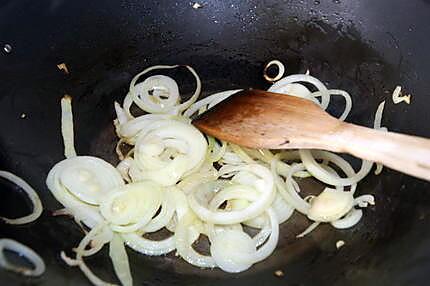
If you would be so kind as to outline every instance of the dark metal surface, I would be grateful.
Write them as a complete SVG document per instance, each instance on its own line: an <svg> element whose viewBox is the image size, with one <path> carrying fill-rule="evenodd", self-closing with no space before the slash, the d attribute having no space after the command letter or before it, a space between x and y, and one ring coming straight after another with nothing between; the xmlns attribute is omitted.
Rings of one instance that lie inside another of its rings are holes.
<svg viewBox="0 0 430 286"><path fill-rule="evenodd" d="M26 279L0 269L0 285L76 285L88 283L79 270L67 267L58 257L62 249L70 249L78 243L82 235L71 219L50 216L60 206L50 194L43 181L52 165L63 158L60 131L60 111L59 100L66 92L74 97L77 149L80 154L92 154L113 161L113 101L123 99L132 75L151 64L189 64L196 68L203 81L203 89L208 92L238 87L267 87L262 78L262 70L266 61L277 58L286 63L288 73L310 71L330 86L349 90L353 97L354 107L348 121L370 125L378 103L387 98L383 124L393 130L429 137L430 43L430 2L422 0L345 1L202 1L203 9L193 9L188 1L34 1L0 0L0 168L12 171L28 180L39 192L45 207L43 217L31 225L16 227L0 224L0 237L11 237L29 245L43 256L47 264L47 272L38 279ZM366 210L363 220L354 228L340 231L324 225L303 240L294 238L309 222L297 215L282 227L279 247L269 259L240 274L229 274L216 270L201 270L190 266L172 255L164 257L146 257L129 251L135 285L301 285L428 285L430 263L430 191L427 183L385 169L380 177L371 176L359 185L359 193L375 193L377 205ZM0 181L0 214L21 215L24 211L18 197L10 195L12 187ZM96 273L110 281L116 281L106 250L87 260ZM393 105L389 97L397 83L413 94L412 105ZM192 89L191 77L179 75L186 92ZM66 62L72 74L65 75L58 71L56 64ZM335 243L340 238L347 243L340 251L336 250ZM272 274L277 269L283 269L286 275L279 279ZM334 114L344 102L334 100ZM309 190L315 190L316 186L309 183Z"/></svg>

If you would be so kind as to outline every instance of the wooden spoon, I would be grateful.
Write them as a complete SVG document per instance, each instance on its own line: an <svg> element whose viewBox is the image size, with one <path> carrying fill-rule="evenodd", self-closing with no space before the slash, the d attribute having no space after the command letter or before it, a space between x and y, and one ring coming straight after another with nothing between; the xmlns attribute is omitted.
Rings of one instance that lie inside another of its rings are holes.
<svg viewBox="0 0 430 286"><path fill-rule="evenodd" d="M365 160L381 163L386 166L401 172L430 181L430 139L428 139L391 132L384 132L344 122L333 117L320 108L317 104L308 100L288 95L250 89L242 91L225 100L193 120L193 124L203 132L214 137L239 145L252 148L287 149L320 149L343 153L348 153Z"/></svg>

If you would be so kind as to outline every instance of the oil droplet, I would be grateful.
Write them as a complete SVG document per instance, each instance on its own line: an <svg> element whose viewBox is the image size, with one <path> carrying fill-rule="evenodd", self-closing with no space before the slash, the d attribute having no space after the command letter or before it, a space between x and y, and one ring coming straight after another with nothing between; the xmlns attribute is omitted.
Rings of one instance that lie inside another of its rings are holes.
<svg viewBox="0 0 430 286"><path fill-rule="evenodd" d="M12 51L12 46L9 44L5 44L3 48L4 52L9 53Z"/></svg>

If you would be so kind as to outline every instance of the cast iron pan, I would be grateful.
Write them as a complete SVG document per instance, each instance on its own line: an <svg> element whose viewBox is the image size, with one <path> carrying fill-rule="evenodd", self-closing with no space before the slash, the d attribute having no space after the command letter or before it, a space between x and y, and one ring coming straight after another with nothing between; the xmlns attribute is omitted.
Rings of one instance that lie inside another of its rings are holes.
<svg viewBox="0 0 430 286"><path fill-rule="evenodd" d="M61 0L41 1L0 0L0 133L0 168L14 172L24 178L36 188L46 208L41 218L33 224L17 227L0 224L0 237L9 237L29 245L44 257L48 270L40 278L28 279L0 269L0 285L87 285L87 279L76 269L67 267L59 258L60 250L69 250L79 242L83 234L70 218L52 217L52 211L61 208L44 184L48 170L57 162L64 159L60 134L60 99L66 92L74 97L75 127L78 153L99 156L114 163L113 101L124 98L132 75L148 66L158 64L190 64L197 70L202 79L205 93L240 87L268 88L261 75L266 61L276 58L286 63L288 73L304 72L308 69L331 87L348 90L353 97L354 107L348 121L370 126L378 103L387 99L383 125L392 130L429 137L430 76L430 4L428 0L332 1L201 1L203 8L193 9L188 1L65 1ZM202 270L188 265L171 254L164 257L148 257L129 251L133 276L137 285L427 285L430 266L430 191L427 183L385 169L381 176L369 176L359 185L358 192L375 194L377 206L366 209L363 220L352 229L337 230L325 225L302 240L294 237L310 223L297 214L281 227L281 236L277 250L269 259L240 274L230 274L215 270ZM1 180L0 197L0 215L18 216L28 211L11 185ZM89 265L104 279L116 282L106 249L88 260ZM395 105L390 101L391 92L398 83L413 95L412 105ZM193 79L182 70L175 73L184 95L193 89ZM56 64L67 63L71 73L67 76L59 71ZM331 112L335 114L342 109L343 102L334 100ZM307 191L315 192L321 189L320 185L307 181ZM347 243L340 251L336 250L335 241L342 239ZM274 277L273 272L280 269L286 274L283 278ZM8 53L2 49L6 43L12 48Z"/></svg>

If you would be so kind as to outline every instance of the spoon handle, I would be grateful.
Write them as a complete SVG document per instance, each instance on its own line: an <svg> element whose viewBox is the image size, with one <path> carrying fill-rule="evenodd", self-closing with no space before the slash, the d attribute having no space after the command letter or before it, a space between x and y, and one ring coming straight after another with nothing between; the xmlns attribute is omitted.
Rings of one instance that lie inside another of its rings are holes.
<svg viewBox="0 0 430 286"><path fill-rule="evenodd" d="M343 123L339 129L330 136L333 144L330 149L350 154L363 159L380 163L392 169L417 177L430 181L430 139L390 132L386 132L347 123Z"/></svg>

